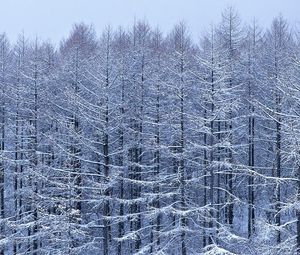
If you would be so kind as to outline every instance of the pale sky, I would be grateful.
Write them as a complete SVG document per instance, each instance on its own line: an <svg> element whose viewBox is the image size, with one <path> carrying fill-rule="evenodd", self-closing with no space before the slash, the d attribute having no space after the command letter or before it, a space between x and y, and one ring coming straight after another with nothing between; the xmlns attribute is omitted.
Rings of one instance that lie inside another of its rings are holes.
<svg viewBox="0 0 300 255"><path fill-rule="evenodd" d="M216 23L220 21L221 13L224 8L230 5L234 6L242 18L244 22L251 21L255 17L263 27L268 26L271 22L273 17L281 13L292 24L300 23L300 0L0 0L0 32L6 32L9 38L13 41L17 38L18 34L24 30L25 36L33 39L37 36L41 39L49 39L55 43L59 42L62 38L67 36L74 22L84 22L88 24L93 24L98 34L108 23L114 27L121 25L128 28L133 24L134 18L139 18L148 20L151 25L160 27L164 32L168 32L177 21L184 20L188 25L191 33L194 39L197 39L200 33L212 23Z"/></svg>

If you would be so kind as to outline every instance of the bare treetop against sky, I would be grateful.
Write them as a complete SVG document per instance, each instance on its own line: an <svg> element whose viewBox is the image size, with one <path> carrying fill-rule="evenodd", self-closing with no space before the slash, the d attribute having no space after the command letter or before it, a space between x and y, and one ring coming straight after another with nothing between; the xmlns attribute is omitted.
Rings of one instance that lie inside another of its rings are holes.
<svg viewBox="0 0 300 255"><path fill-rule="evenodd" d="M269 26L273 17L280 13L293 24L299 22L299 12L300 4L299 0L188 0L50 0L10 0L8 1L1 1L0 32L6 32L11 40L15 40L20 32L24 30L26 36L32 38L37 35L45 39L51 38L52 41L57 42L63 37L67 35L73 23L82 21L88 24L93 23L97 31L101 31L103 27L109 24L115 27L121 25L128 27L133 23L134 17L139 18L145 18L153 25L159 25L162 30L167 31L179 20L186 21L194 38L198 38L198 34L204 29L208 27L210 23L219 21L222 9L229 5L234 5L245 21L248 21L256 17L262 26Z"/></svg>

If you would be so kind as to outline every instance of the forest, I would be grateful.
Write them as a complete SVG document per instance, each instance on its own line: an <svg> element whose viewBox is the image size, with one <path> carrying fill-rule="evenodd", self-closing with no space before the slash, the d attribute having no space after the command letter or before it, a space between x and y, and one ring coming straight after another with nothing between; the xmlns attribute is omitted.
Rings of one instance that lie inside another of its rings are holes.
<svg viewBox="0 0 300 255"><path fill-rule="evenodd" d="M281 14L275 17L268 28L261 27L256 20L245 24L235 9L228 6L221 15L221 22L200 33L199 40L192 39L187 24L178 22L169 33L164 33L144 20L136 20L130 28L113 28L108 26L97 35L93 26L82 23L74 24L70 34L57 45L38 39L28 39L23 32L12 44L4 32L0 37L0 255L99 255L151 254L156 255L277 255L300 254L300 31L295 24L289 24Z"/></svg>

